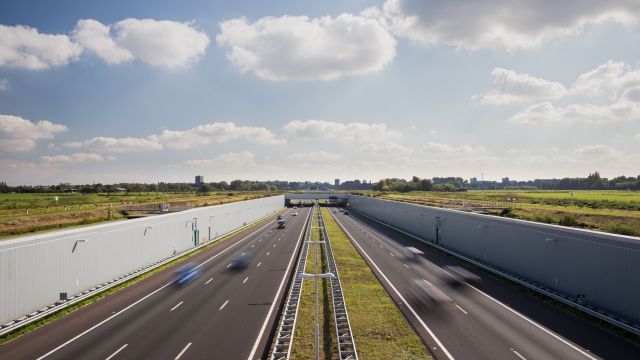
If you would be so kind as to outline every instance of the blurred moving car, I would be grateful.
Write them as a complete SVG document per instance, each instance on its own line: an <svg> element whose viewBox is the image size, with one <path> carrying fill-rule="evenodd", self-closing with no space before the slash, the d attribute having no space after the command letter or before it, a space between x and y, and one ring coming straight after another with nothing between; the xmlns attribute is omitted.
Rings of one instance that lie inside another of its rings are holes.
<svg viewBox="0 0 640 360"><path fill-rule="evenodd" d="M279 220L283 219L283 217L280 213L277 217L278 221Z"/></svg>
<svg viewBox="0 0 640 360"><path fill-rule="evenodd" d="M293 216L297 216L298 214L299 213L295 212L291 215Z"/></svg>
<svg viewBox="0 0 640 360"><path fill-rule="evenodd" d="M277 223L277 228L285 228L286 224L284 220L279 220Z"/></svg>
<svg viewBox="0 0 640 360"><path fill-rule="evenodd" d="M447 303L453 303L452 299L434 285L422 279L413 279L411 282L411 286L409 292L409 296L411 300L415 305L426 308Z"/></svg>
<svg viewBox="0 0 640 360"><path fill-rule="evenodd" d="M469 271L461 267L448 265L443 267L449 276L446 280L449 285L454 286L459 286L463 285L467 283L472 285L476 285L481 281L480 277Z"/></svg>
<svg viewBox="0 0 640 360"><path fill-rule="evenodd" d="M345 210L343 213L345 214L343 215L349 215L349 212Z"/></svg>
<svg viewBox="0 0 640 360"><path fill-rule="evenodd" d="M242 253L241 255L233 259L227 268L231 270L240 270L244 269L248 266L250 262L250 258L248 254L246 253Z"/></svg>
<svg viewBox="0 0 640 360"><path fill-rule="evenodd" d="M404 253L407 260L414 262L418 261L418 256L424 254L424 252L414 247L409 246L404 248Z"/></svg>
<svg viewBox="0 0 640 360"><path fill-rule="evenodd" d="M176 271L174 277L174 281L178 286L183 286L189 283L195 279L200 275L201 271L196 263L189 263Z"/></svg>

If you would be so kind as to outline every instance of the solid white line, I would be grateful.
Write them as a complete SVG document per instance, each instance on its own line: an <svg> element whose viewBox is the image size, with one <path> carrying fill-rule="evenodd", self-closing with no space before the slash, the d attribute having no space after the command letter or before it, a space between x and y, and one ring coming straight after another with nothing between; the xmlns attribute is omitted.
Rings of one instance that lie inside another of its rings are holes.
<svg viewBox="0 0 640 360"><path fill-rule="evenodd" d="M466 311L457 304L454 304L458 309L466 315L468 315L468 312Z"/></svg>
<svg viewBox="0 0 640 360"><path fill-rule="evenodd" d="M118 353L128 346L128 344L125 344L117 350L104 360L109 360L116 356Z"/></svg>
<svg viewBox="0 0 640 360"><path fill-rule="evenodd" d="M261 266L261 262L260 261L257 265L257 267L260 267Z"/></svg>
<svg viewBox="0 0 640 360"><path fill-rule="evenodd" d="M545 328L534 321L528 318L489 295L475 287L469 284L466 284L477 291L483 295L526 321L535 326L549 335L560 341L566 345L572 348L584 356L592 360L597 360L596 358L590 355L567 341L554 333Z"/></svg>
<svg viewBox="0 0 640 360"><path fill-rule="evenodd" d="M592 360L597 360L597 359L555 334L549 330L540 325L534 321L528 318L506 305L475 287L469 284L466 285L470 287L505 308L538 328L553 337L575 350L584 356ZM362 215L372 220L406 235L410 237L418 240L423 241L417 237L402 230L389 225L383 224L379 221L366 215ZM381 233L372 227L366 224L359 222L358 224L369 229L380 236L384 238L397 244L399 244L394 240Z"/></svg>
<svg viewBox="0 0 640 360"><path fill-rule="evenodd" d="M191 342L189 343L188 343L182 351L176 356L174 360L176 360L180 359L180 358L187 350L192 344Z"/></svg>
<svg viewBox="0 0 640 360"><path fill-rule="evenodd" d="M246 283L246 281L247 281L249 277L246 277L243 281L242 283L244 283L242 284Z"/></svg>
<svg viewBox="0 0 640 360"><path fill-rule="evenodd" d="M205 282L205 285L210 283L213 279L211 278Z"/></svg>
<svg viewBox="0 0 640 360"><path fill-rule="evenodd" d="M174 310L183 304L183 301L180 301L179 303L172 308L171 308L170 312Z"/></svg>
<svg viewBox="0 0 640 360"><path fill-rule="evenodd" d="M300 242L304 234L304 225L297 241L296 247L289 262L287 269L285 272L278 290L275 296L269 311L263 323L262 327L258 336L254 344L251 352L247 360L254 360L254 357L257 351L258 346L265 331L270 317L275 307L278 297L279 297L285 283L287 276L286 276L289 272L293 263L293 261L300 245ZM310 213L305 223L309 221L311 213Z"/></svg>
<svg viewBox="0 0 640 360"><path fill-rule="evenodd" d="M219 309L220 312L229 302L229 300L226 300L223 304Z"/></svg>
<svg viewBox="0 0 640 360"><path fill-rule="evenodd" d="M54 353L95 329L114 318L165 288L173 283L173 280L148 294L121 310L95 325L62 344L43 355L36 360L44 359ZM197 266L195 267L197 268L201 267L210 261L234 247L248 238L261 231L272 223L272 220L266 222L267 223L250 234L239 240L225 249L222 250Z"/></svg>
<svg viewBox="0 0 640 360"><path fill-rule="evenodd" d="M366 252L355 239L341 223L338 218L334 216L334 220L340 225L343 230L351 239L358 247L387 283L400 299L402 303L406 306L415 317L422 326L429 334L434 340L444 353L450 360L454 360L453 356L449 352L435 335L432 330L428 327L416 312L404 298L391 282L370 257Z"/></svg>
<svg viewBox="0 0 640 360"><path fill-rule="evenodd" d="M528 360L518 352L516 350L512 349L510 350L522 360Z"/></svg>

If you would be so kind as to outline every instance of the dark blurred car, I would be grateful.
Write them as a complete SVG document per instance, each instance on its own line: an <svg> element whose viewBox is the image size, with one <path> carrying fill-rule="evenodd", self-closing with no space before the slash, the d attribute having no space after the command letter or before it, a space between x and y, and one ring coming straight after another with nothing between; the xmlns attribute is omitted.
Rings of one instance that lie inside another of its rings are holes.
<svg viewBox="0 0 640 360"><path fill-rule="evenodd" d="M280 213L277 217L278 221L279 220L283 219L283 217Z"/></svg>
<svg viewBox="0 0 640 360"><path fill-rule="evenodd" d="M240 270L244 269L248 266L250 262L250 258L248 254L246 253L242 253L241 255L232 260L230 264L228 265L228 269L233 270Z"/></svg>
<svg viewBox="0 0 640 360"><path fill-rule="evenodd" d="M452 303L452 299L434 285L421 279L413 279L411 282L411 286L409 290L409 297L411 302L415 305L424 308L426 308L448 303Z"/></svg>
<svg viewBox="0 0 640 360"><path fill-rule="evenodd" d="M277 227L280 228L285 228L286 224L284 220L279 220L277 223Z"/></svg>
<svg viewBox="0 0 640 360"><path fill-rule="evenodd" d="M201 271L197 264L193 263L189 263L176 271L174 276L174 280L177 285L183 286L189 283L194 280L200 275Z"/></svg>
<svg viewBox="0 0 640 360"><path fill-rule="evenodd" d="M477 285L480 281L480 277L469 271L461 267L448 265L449 266L443 266L448 275L447 281L450 285L455 287L463 285L467 283L473 285Z"/></svg>
<svg viewBox="0 0 640 360"><path fill-rule="evenodd" d="M344 213L344 215L349 215L349 212L345 210Z"/></svg>

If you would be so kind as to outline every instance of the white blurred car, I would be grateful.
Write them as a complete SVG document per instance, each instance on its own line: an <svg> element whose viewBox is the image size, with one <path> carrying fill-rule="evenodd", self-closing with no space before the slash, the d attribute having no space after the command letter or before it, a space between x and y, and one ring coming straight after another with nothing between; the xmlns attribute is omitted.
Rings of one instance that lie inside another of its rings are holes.
<svg viewBox="0 0 640 360"><path fill-rule="evenodd" d="M297 216L298 214L299 213L295 212L291 215L293 216Z"/></svg>
<svg viewBox="0 0 640 360"><path fill-rule="evenodd" d="M411 282L411 287L409 291L409 296L410 300L414 305L425 308L453 302L451 298L442 291L432 284L422 279L413 279Z"/></svg>

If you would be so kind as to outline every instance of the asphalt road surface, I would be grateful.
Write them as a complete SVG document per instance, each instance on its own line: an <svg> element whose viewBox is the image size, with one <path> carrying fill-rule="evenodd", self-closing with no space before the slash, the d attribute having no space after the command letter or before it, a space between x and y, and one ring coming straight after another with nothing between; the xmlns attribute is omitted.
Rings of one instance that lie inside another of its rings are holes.
<svg viewBox="0 0 640 360"><path fill-rule="evenodd" d="M265 221L201 252L170 268L164 270L47 325L39 328L0 347L0 359L107 359L111 360L130 359L238 359L261 358L267 349L269 338L276 325L276 316L293 269L310 208L286 210L284 215L287 225L285 229L278 229L274 218ZM201 263L201 276L181 288L173 282L174 270L189 262ZM231 261L243 253L249 254L251 261L244 270L236 271L227 268ZM299 216L292 216L293 212L298 212Z"/></svg>
<svg viewBox="0 0 640 360"><path fill-rule="evenodd" d="M427 345L438 359L511 359L515 360L588 359L640 359L640 348L631 343L588 322L558 309L533 296L528 295L507 283L468 267L455 257L446 255L416 241L408 236L353 212L348 215L332 211L332 215L346 230L360 252ZM412 301L412 283L414 279L431 284L446 294L453 301L427 307ZM482 277L478 285L455 288L448 285L442 267L447 265L462 266ZM403 246L413 246L425 252L414 262L404 256Z"/></svg>

